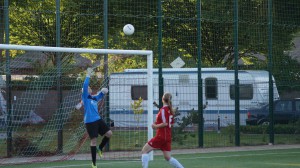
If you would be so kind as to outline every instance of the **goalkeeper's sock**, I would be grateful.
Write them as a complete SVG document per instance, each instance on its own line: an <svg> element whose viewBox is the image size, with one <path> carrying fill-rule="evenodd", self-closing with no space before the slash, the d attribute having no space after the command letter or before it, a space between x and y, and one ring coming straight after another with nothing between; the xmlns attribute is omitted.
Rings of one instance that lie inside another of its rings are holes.
<svg viewBox="0 0 300 168"><path fill-rule="evenodd" d="M104 136L100 145L99 144L99 149L102 151L103 148L109 140L109 138L105 136Z"/></svg>
<svg viewBox="0 0 300 168"><path fill-rule="evenodd" d="M171 164L174 168L184 168L175 158L171 157L172 158L168 161L170 165Z"/></svg>
<svg viewBox="0 0 300 168"><path fill-rule="evenodd" d="M142 154L142 159L141 157L142 163L142 167L144 168L148 168L149 155L147 154Z"/></svg>
<svg viewBox="0 0 300 168"><path fill-rule="evenodd" d="M92 160L93 165L95 166L96 164L96 146L90 146L91 150Z"/></svg>

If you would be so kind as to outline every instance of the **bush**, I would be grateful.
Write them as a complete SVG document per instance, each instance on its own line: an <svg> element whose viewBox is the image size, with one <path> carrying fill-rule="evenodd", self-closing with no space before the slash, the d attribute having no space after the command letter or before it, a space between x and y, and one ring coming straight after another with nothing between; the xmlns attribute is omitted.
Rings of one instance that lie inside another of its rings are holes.
<svg viewBox="0 0 300 168"><path fill-rule="evenodd" d="M228 136L230 144L231 143L233 143L234 139L233 141L235 134L235 125L231 124L229 125L223 129L226 136L227 134Z"/></svg>
<svg viewBox="0 0 300 168"><path fill-rule="evenodd" d="M15 138L13 142L14 149L14 153L18 155L25 156L30 156L34 155L37 151L37 147L35 147L35 145L30 142L31 141L24 137L20 137L20 136L16 138Z"/></svg>
<svg viewBox="0 0 300 168"><path fill-rule="evenodd" d="M299 133L300 121L299 121L294 124L278 124L274 125L274 133L277 134L292 134ZM241 133L248 134L259 134L270 133L270 129L268 125L256 125L254 126L240 126L240 129Z"/></svg>
<svg viewBox="0 0 300 168"><path fill-rule="evenodd" d="M261 134L265 132L263 131L268 129L268 126L266 125L258 125L252 126L252 125L250 126L240 126L240 132L246 134Z"/></svg>
<svg viewBox="0 0 300 168"><path fill-rule="evenodd" d="M179 125L177 127L172 127L172 141L176 142L180 144L183 144L183 140L187 139L187 136L192 134L185 131L187 126L192 124L191 116L189 115L180 119L177 117L181 115L180 114L177 109L175 112L174 119L175 124Z"/></svg>
<svg viewBox="0 0 300 168"><path fill-rule="evenodd" d="M13 144L14 149L13 151L16 155L21 156L52 156L56 154L56 152L44 151L40 151L37 146L37 145L33 143L28 139L24 137L20 136L15 138L14 137Z"/></svg>

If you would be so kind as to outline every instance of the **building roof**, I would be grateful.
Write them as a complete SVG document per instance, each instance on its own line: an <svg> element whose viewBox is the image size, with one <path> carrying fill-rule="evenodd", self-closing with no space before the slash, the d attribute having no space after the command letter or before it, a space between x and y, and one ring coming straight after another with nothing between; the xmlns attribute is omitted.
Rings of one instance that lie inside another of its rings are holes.
<svg viewBox="0 0 300 168"><path fill-rule="evenodd" d="M41 67L45 66L50 58L49 58L51 55L47 53L41 52L31 51L29 51L25 53L16 57L17 58L12 59L10 63L10 67L12 72L18 72L18 74L23 71L30 71L34 70L37 66L40 67ZM91 60L88 60L90 59L84 57L77 53L76 53L72 56L74 56L74 61L75 61L73 65L74 66L78 68L85 68L92 65Z"/></svg>
<svg viewBox="0 0 300 168"><path fill-rule="evenodd" d="M29 51L17 57L16 58L11 60L10 64L10 68L13 69L30 69L34 68L35 63L36 64L41 65L45 65L47 61L47 58L48 56L42 52L39 52Z"/></svg>

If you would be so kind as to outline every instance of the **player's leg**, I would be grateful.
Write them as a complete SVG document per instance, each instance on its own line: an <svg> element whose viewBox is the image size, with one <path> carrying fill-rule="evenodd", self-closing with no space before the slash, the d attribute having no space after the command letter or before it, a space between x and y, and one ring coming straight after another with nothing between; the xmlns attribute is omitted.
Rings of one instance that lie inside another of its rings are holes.
<svg viewBox="0 0 300 168"><path fill-rule="evenodd" d="M147 154L153 150L155 148L151 147L147 142L142 149L142 158L141 156L142 166L144 168L148 168L149 156L149 154Z"/></svg>
<svg viewBox="0 0 300 168"><path fill-rule="evenodd" d="M163 153L165 160L169 162L169 164L173 166L175 168L184 168L178 160L172 157L171 156L170 151L163 151Z"/></svg>
<svg viewBox="0 0 300 168"><path fill-rule="evenodd" d="M107 143L112 135L112 131L110 130L105 133L99 146L99 150L100 148L102 151L103 148Z"/></svg>
<svg viewBox="0 0 300 168"><path fill-rule="evenodd" d="M98 138L92 138L90 144L91 151L92 161L93 165L91 166L94 168L98 167L96 165L96 154L97 152L96 143L97 145L96 140Z"/></svg>
<svg viewBox="0 0 300 168"><path fill-rule="evenodd" d="M98 122L99 126L98 124L99 129L99 133L102 137L103 136L101 143L99 144L98 153L98 154L100 158L103 157L103 150L104 146L108 143L110 138L111 138L112 134L112 132L107 125L103 120L101 120Z"/></svg>
<svg viewBox="0 0 300 168"><path fill-rule="evenodd" d="M101 159L103 156L103 150L104 146L108 143L109 140L112 135L112 131L110 129L108 132L104 134L104 137L103 137L98 149L98 154Z"/></svg>
<svg viewBox="0 0 300 168"><path fill-rule="evenodd" d="M172 157L171 156L171 141L168 141L161 147L165 160L169 162L169 164L173 166L175 168L184 168L177 159L176 159Z"/></svg>
<svg viewBox="0 0 300 168"><path fill-rule="evenodd" d="M86 126L87 131L89 135L91 142L90 140L90 145L92 161L92 166L93 168L97 168L96 164L96 160L97 146L96 148L97 142L98 132L98 128L96 124L96 122L92 122L94 123L87 123Z"/></svg>

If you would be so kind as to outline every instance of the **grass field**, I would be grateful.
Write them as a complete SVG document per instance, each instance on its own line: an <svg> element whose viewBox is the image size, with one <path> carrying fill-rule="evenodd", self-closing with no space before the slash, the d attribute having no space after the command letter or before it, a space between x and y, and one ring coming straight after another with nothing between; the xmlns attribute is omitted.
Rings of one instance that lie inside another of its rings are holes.
<svg viewBox="0 0 300 168"><path fill-rule="evenodd" d="M172 155L176 158L183 164L185 168L284 168L291 168L300 167L300 148L294 148L292 149L279 149L251 151L228 152L206 153L188 154L184 154ZM91 167L91 161L79 161L74 160L70 161L56 162L44 163L40 163L21 165L9 166L9 168L70 168L87 168ZM139 160L131 161L116 161L98 160L97 162L98 168L104 168L102 167L111 168L140 168L141 164ZM168 163L163 159L163 156L155 156L154 161L150 161L149 168L166 168L170 167Z"/></svg>

